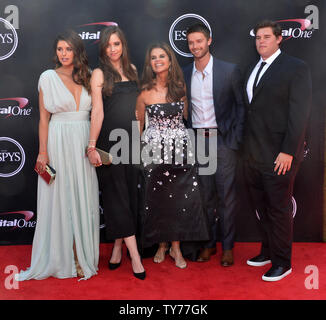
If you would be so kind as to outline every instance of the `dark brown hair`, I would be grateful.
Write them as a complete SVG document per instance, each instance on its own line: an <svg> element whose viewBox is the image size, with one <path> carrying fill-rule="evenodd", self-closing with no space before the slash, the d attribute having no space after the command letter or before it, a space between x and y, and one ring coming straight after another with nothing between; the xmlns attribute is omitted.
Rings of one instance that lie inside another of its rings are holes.
<svg viewBox="0 0 326 320"><path fill-rule="evenodd" d="M168 56L171 64L169 68L167 82L167 86L168 90L166 98L168 102L178 101L185 96L184 81L183 73L180 67L173 51L169 45L164 42L158 42L160 43L155 43L149 46L145 56L145 60L142 77L142 90L151 90L155 86L156 82L156 75L153 71L151 65L151 53L153 49L159 48L164 50Z"/></svg>
<svg viewBox="0 0 326 320"><path fill-rule="evenodd" d="M259 29L264 28L270 27L272 30L273 34L277 37L281 36L282 34L282 29L280 25L276 22L269 20L264 20L260 22L254 27L254 32L255 36L256 34Z"/></svg>
<svg viewBox="0 0 326 320"><path fill-rule="evenodd" d="M62 66L59 60L56 52L58 43L60 41L66 41L72 48L74 55L73 64L73 68L72 77L74 82L79 85L83 85L87 90L89 94L91 90L90 81L91 73L88 64L88 60L85 48L83 42L80 37L75 31L71 30L67 30L56 37L53 47L54 51L54 60L56 69Z"/></svg>
<svg viewBox="0 0 326 320"><path fill-rule="evenodd" d="M111 96L113 88L115 82L118 82L122 80L120 75L113 66L109 58L106 53L106 48L107 50L109 40L112 34L116 34L119 38L122 44L122 48L121 63L124 75L131 81L138 81L137 73L135 69L132 67L129 56L129 52L126 39L124 34L121 29L117 26L111 26L104 28L101 32L99 43L99 67L103 72L104 76L104 80L102 92L104 96Z"/></svg>
<svg viewBox="0 0 326 320"><path fill-rule="evenodd" d="M207 39L209 39L211 36L210 31L207 26L202 23L197 23L193 25L192 25L187 29L186 34L187 36L192 33L196 32L200 32L204 34Z"/></svg>

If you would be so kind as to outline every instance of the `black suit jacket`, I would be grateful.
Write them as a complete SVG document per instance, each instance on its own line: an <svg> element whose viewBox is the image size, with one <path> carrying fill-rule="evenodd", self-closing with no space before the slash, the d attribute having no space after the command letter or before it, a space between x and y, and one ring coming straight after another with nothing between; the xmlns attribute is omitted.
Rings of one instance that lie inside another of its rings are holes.
<svg viewBox="0 0 326 320"><path fill-rule="evenodd" d="M305 134L311 107L311 94L312 88L310 72L307 66L303 61L285 54L281 53L273 62L262 76L258 84L251 102L249 103L246 90L247 82L254 67L257 61L249 68L246 76L244 85L246 109L246 115L244 145L245 157L253 159L260 163L272 165L280 152L283 152L294 156L296 160L300 161L303 157Z"/></svg>
<svg viewBox="0 0 326 320"><path fill-rule="evenodd" d="M243 127L245 112L245 110L242 93L242 86L240 72L236 65L222 61L213 57L213 95L216 121L221 135L218 136L217 141L218 144L222 144L233 149L238 149L243 136ZM191 91L191 81L193 66L193 62L183 69L185 81L187 89L188 109L188 114L187 127L192 129L192 114Z"/></svg>

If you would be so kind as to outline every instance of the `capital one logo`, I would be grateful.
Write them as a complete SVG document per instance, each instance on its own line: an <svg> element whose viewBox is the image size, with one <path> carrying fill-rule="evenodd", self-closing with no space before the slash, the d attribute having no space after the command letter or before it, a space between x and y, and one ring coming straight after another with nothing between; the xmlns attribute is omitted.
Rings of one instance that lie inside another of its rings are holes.
<svg viewBox="0 0 326 320"><path fill-rule="evenodd" d="M187 29L192 25L196 23L202 23L207 26L210 31L212 37L212 33L211 28L208 22L204 18L197 14L189 13L190 14L185 14L177 18L172 24L169 31L169 40L172 47L177 53L185 57L193 57L189 50L186 35Z"/></svg>
<svg viewBox="0 0 326 320"><path fill-rule="evenodd" d="M295 38L293 39L300 38L307 39L311 38L312 34L314 30L308 30L311 24L310 20L306 19L284 19L286 20L282 20L274 21L280 24L282 28L282 33L283 41L290 40L288 39ZM250 32L250 35L254 37L255 36L253 28Z"/></svg>
<svg viewBox="0 0 326 320"><path fill-rule="evenodd" d="M100 38L101 30L98 30L100 26L101 28L109 26L115 26L119 25L115 22L97 22L93 23L90 23L78 26L80 28L82 28L82 30L78 32L78 33L82 40L93 40L92 44L94 44L98 42Z"/></svg>
<svg viewBox="0 0 326 320"><path fill-rule="evenodd" d="M29 102L27 98L21 97L17 97L13 98L4 98L0 99L0 120L2 114L5 119L14 116L30 116L31 114L32 108L26 108Z"/></svg>
<svg viewBox="0 0 326 320"><path fill-rule="evenodd" d="M20 144L15 140L9 137L0 137L0 177L6 178L11 177L19 173L23 167L25 163L25 154L24 150Z"/></svg>
<svg viewBox="0 0 326 320"><path fill-rule="evenodd" d="M6 20L2 18L0 18L0 60L4 60L10 57L15 51L17 47L18 43L18 38L17 33L14 27Z"/></svg>
<svg viewBox="0 0 326 320"><path fill-rule="evenodd" d="M292 217L295 218L297 210L297 205L296 201L294 197L291 198L292 208ZM258 220L260 220L260 216L258 210L256 210L256 216Z"/></svg>
<svg viewBox="0 0 326 320"><path fill-rule="evenodd" d="M35 228L36 222L37 221L32 221L30 220L34 217L34 213L31 211L14 211L12 212L8 212L0 213L0 228L9 228L10 226L10 230L13 230L17 228Z"/></svg>
<svg viewBox="0 0 326 320"><path fill-rule="evenodd" d="M314 31L319 29L319 10L317 6L313 5L309 5L305 7L304 13L310 14L305 19L301 18L293 19L287 19L275 21L280 24L282 28L282 33L283 41L299 38L302 39L310 39ZM250 35L254 37L255 35L253 29L250 31Z"/></svg>

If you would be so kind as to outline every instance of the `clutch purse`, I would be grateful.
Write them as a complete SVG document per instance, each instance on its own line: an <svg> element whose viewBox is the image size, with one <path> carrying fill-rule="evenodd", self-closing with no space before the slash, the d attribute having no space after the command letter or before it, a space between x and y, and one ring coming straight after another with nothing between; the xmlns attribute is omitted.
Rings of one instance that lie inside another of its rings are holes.
<svg viewBox="0 0 326 320"><path fill-rule="evenodd" d="M47 164L43 173L41 174L37 169L36 164L34 170L43 178L46 183L50 185L55 179L56 175L56 171L51 166Z"/></svg>
<svg viewBox="0 0 326 320"><path fill-rule="evenodd" d="M97 148L95 148L98 153L99 153L101 160L102 164L106 165L110 165L112 163L112 159L113 159L111 154L101 149ZM87 146L86 148L86 156L87 154Z"/></svg>

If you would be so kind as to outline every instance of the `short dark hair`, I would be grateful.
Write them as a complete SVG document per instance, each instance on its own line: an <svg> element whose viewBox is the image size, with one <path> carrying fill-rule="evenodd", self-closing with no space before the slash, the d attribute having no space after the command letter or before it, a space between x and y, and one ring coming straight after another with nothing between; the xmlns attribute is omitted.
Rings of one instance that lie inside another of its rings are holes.
<svg viewBox="0 0 326 320"><path fill-rule="evenodd" d="M187 36L192 33L196 32L200 32L204 34L207 39L209 39L211 36L210 31L207 26L202 23L197 23L195 24L190 26L187 30L186 34Z"/></svg>
<svg viewBox="0 0 326 320"><path fill-rule="evenodd" d="M282 34L282 30L281 26L277 22L270 20L264 20L260 22L254 27L254 33L256 36L257 31L262 28L265 28L270 27L272 30L273 34L277 37L281 36Z"/></svg>

